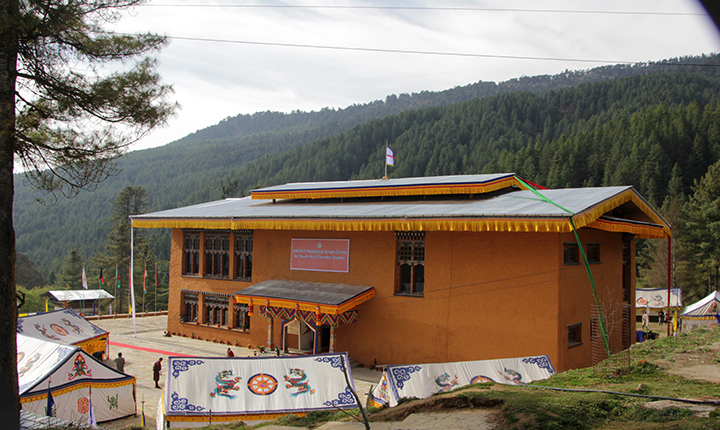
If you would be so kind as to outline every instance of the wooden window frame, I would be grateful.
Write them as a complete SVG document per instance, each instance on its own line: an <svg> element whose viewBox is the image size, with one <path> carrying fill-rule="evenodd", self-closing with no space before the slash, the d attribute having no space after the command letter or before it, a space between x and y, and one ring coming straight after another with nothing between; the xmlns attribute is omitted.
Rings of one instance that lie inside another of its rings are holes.
<svg viewBox="0 0 720 430"><path fill-rule="evenodd" d="M583 344L582 337L582 322L578 322L580 323L571 324L567 326L568 332L568 348L573 348L579 346Z"/></svg>
<svg viewBox="0 0 720 430"><path fill-rule="evenodd" d="M601 243L587 243L586 248L587 246L586 254L589 264L598 264L602 263L601 256L602 256L601 251Z"/></svg>
<svg viewBox="0 0 720 430"><path fill-rule="evenodd" d="M199 276L200 270L199 271L200 259L199 257L200 253L200 232L183 232L183 252L182 275Z"/></svg>
<svg viewBox="0 0 720 430"><path fill-rule="evenodd" d="M577 243L573 242L564 242L563 245L563 265L580 265L580 251Z"/></svg>
<svg viewBox="0 0 720 430"><path fill-rule="evenodd" d="M228 327L229 323L229 295L221 295L209 293L203 293L204 301L204 308L205 324L211 326Z"/></svg>
<svg viewBox="0 0 720 430"><path fill-rule="evenodd" d="M233 329L242 331L249 332L250 328L250 323L251 317L248 315L249 311L249 306L245 304L234 304L234 310L235 316Z"/></svg>
<svg viewBox="0 0 720 430"><path fill-rule="evenodd" d="M252 271L253 235L253 231L243 231L241 232L236 232L234 236L234 259L233 278L239 280L248 281L252 281Z"/></svg>
<svg viewBox="0 0 720 430"><path fill-rule="evenodd" d="M204 234L204 242L205 246L204 251L205 262L204 267L204 277L229 278L230 254L230 233L209 232Z"/></svg>
<svg viewBox="0 0 720 430"><path fill-rule="evenodd" d="M396 232L397 242L395 295L422 297L424 296L425 275L425 237L424 232Z"/></svg>

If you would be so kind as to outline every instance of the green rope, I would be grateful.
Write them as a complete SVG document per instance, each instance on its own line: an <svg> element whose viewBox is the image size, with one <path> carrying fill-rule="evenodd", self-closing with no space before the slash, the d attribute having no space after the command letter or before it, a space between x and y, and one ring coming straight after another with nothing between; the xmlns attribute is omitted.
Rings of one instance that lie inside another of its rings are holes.
<svg viewBox="0 0 720 430"><path fill-rule="evenodd" d="M578 233L573 218L574 213L571 211L559 205L540 193L532 186L531 186L515 175L515 179L541 199L546 202L551 204L570 214L569 220L579 249L591 284L595 301L598 308L598 320L600 327L601 335L608 359L611 355L611 350L604 320L602 314L593 275Z"/></svg>

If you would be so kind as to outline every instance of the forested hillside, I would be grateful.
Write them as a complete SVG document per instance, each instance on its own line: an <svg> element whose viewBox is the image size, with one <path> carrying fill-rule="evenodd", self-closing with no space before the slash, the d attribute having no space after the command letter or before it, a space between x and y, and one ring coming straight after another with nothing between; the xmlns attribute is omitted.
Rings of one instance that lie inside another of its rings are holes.
<svg viewBox="0 0 720 430"><path fill-rule="evenodd" d="M396 167L390 171L392 177L514 171L534 181L552 187L630 183L654 201L663 199L673 164L678 163L685 189L718 157L716 120L720 82L717 56L670 61L672 65L614 66L553 76L525 77L498 84L483 82L438 93L423 92L338 110L326 109L319 112L283 114L269 112L233 117L164 147L134 152L119 159L120 174L104 182L97 190L45 207L34 200L41 196L24 185L21 175L16 178L15 221L18 251L27 255L50 282L73 245L87 261L104 247L112 203L127 185L147 189L150 212L244 193L255 187L297 181L382 177L384 144L387 140L397 155ZM161 238L152 241L154 254L167 260L169 251L167 232L152 231ZM678 61L701 65L677 67Z"/></svg>

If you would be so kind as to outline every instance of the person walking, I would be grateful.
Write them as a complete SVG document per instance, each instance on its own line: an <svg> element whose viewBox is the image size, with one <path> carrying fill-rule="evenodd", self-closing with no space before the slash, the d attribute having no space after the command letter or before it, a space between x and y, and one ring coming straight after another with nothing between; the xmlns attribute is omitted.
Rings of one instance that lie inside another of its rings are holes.
<svg viewBox="0 0 720 430"><path fill-rule="evenodd" d="M124 372L125 359L122 357L122 353L120 351L118 354L118 357L114 360L116 367L117 370L121 372Z"/></svg>
<svg viewBox="0 0 720 430"><path fill-rule="evenodd" d="M163 358L161 357L160 356L159 360L154 363L153 368L153 379L155 383L155 388L161 388L158 383L160 378L160 375L162 367L162 362Z"/></svg>

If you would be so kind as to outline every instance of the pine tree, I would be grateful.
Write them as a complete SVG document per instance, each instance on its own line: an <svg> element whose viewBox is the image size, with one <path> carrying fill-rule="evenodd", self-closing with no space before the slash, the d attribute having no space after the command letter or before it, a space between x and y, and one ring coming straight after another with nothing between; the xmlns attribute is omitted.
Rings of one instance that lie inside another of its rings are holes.
<svg viewBox="0 0 720 430"><path fill-rule="evenodd" d="M163 124L177 106L165 100L172 88L162 84L154 69L154 60L142 57L164 45L166 38L152 34L132 35L116 35L106 29L105 24L118 19L117 9L138 5L143 0L28 0L3 0L0 4L0 263L0 321L0 342L5 353L0 355L0 414L5 429L13 430L19 427L19 403L16 352L16 324L15 235L13 225L14 172L16 159L24 166L28 180L38 188L65 195L75 195L80 188L90 189L115 171L113 162L128 146L155 126Z"/></svg>
<svg viewBox="0 0 720 430"><path fill-rule="evenodd" d="M117 289L115 281L107 284L111 294L115 297L114 312L125 312L130 299L129 278L131 251L131 233L130 216L144 213L149 205L147 201L148 192L141 187L127 186L119 195L114 203L110 219L111 225L105 245L106 253L95 256L93 260L99 267L103 267L105 273L109 275L116 273L113 269L117 267L120 279L121 288ZM133 243L135 251L142 250L135 258L134 265L135 269L134 278L135 292L137 298L137 262L141 261L140 265L142 274L142 261L154 261L154 257L147 244L146 234L141 228L134 232Z"/></svg>
<svg viewBox="0 0 720 430"><path fill-rule="evenodd" d="M60 275L56 278L56 284L57 288L65 290L73 290L82 289L82 271L84 266L83 261L83 256L73 247L63 262Z"/></svg>

